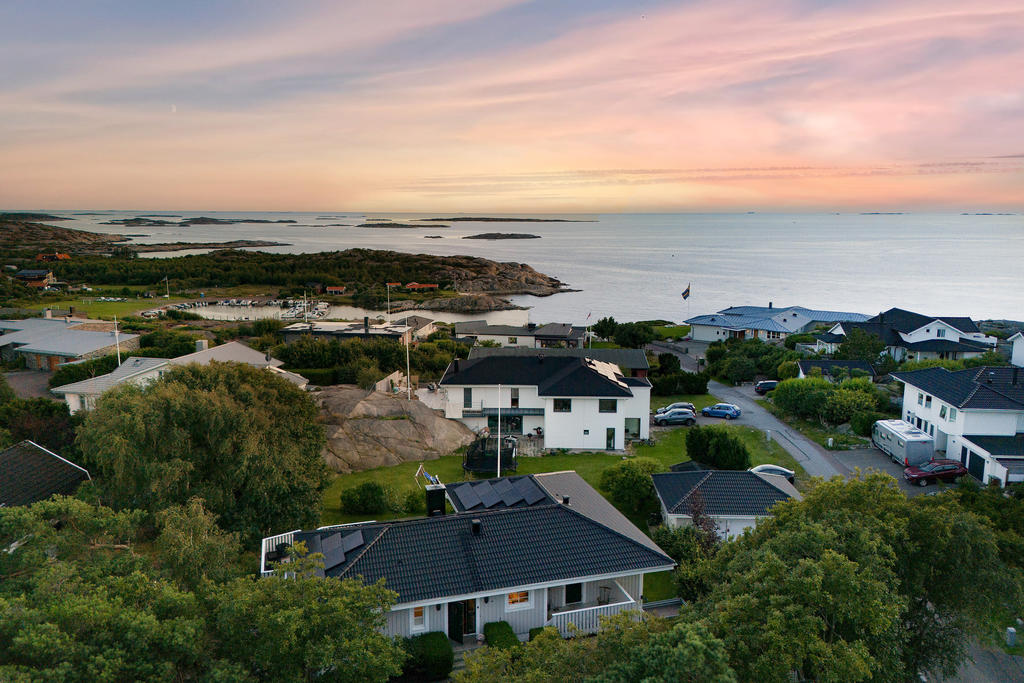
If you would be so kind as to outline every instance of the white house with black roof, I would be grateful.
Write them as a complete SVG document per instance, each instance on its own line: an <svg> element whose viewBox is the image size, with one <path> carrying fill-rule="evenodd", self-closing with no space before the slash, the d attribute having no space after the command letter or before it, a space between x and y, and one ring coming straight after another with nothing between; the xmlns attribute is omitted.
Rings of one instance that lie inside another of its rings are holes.
<svg viewBox="0 0 1024 683"><path fill-rule="evenodd" d="M982 367L952 372L943 368L929 368L915 371L891 373L894 378L904 383L903 419L931 435L940 456L959 460L975 478L986 484L994 479L1003 484L1024 480L1024 370L1014 367Z"/></svg>
<svg viewBox="0 0 1024 683"><path fill-rule="evenodd" d="M698 509L716 522L721 538L732 538L755 526L759 520L770 515L772 507L780 502L791 499L801 500L799 492L782 476L744 471L718 470L699 470L695 471L675 471L651 475L666 526L688 526L692 524L694 512Z"/></svg>
<svg viewBox="0 0 1024 683"><path fill-rule="evenodd" d="M468 358L473 359L493 356L508 357L514 356L535 357L543 355L549 357L565 356L591 359L616 365L622 374L629 377L647 377L650 369L646 353L643 349L629 348L543 348L511 347L486 347L476 346L470 349Z"/></svg>
<svg viewBox="0 0 1024 683"><path fill-rule="evenodd" d="M551 323L540 325L529 323L523 326L501 325L492 325L483 320L460 322L455 324L455 334L457 338L471 340L477 342L493 342L505 347L548 348L582 348L586 337L586 328L564 323Z"/></svg>
<svg viewBox="0 0 1024 683"><path fill-rule="evenodd" d="M398 592L398 600L386 616L386 634L405 637L433 631L446 632L454 642L475 642L486 623L504 621L524 640L532 627L553 626L568 636L571 623L585 633L598 631L600 617L642 609L643 575L672 569L676 563L641 533L607 503L599 504L600 495L572 473L560 473L546 482L543 475L497 479L480 482L429 486L426 495L432 516L383 522L370 522L291 532L263 539L261 558L263 574L271 573L273 560L284 558L286 547L302 540L310 551L324 554L324 576L359 579L370 584L383 578L388 589ZM457 512L444 515L446 492ZM576 497L554 493L562 489L575 491Z"/></svg>
<svg viewBox="0 0 1024 683"><path fill-rule="evenodd" d="M863 322L847 321L837 323L826 333L816 335L818 352L834 353L843 342L850 330L855 329L877 336L885 343L885 352L897 361L938 359L947 360L956 360L976 357L995 349L998 340L981 332L976 323L968 317L954 316L929 316L897 308L892 308Z"/></svg>
<svg viewBox="0 0 1024 683"><path fill-rule="evenodd" d="M1019 331L1007 339L1012 344L1011 360L1011 364L1018 367L1024 367L1024 332Z"/></svg>
<svg viewBox="0 0 1024 683"><path fill-rule="evenodd" d="M623 450L627 438L648 439L651 383L646 378L624 376L617 365L584 357L539 354L534 356L487 356L453 361L440 381L445 397L445 417L459 420L475 431L489 429L494 435L498 428L498 413L500 408L502 434L529 434L541 428L546 448Z"/></svg>

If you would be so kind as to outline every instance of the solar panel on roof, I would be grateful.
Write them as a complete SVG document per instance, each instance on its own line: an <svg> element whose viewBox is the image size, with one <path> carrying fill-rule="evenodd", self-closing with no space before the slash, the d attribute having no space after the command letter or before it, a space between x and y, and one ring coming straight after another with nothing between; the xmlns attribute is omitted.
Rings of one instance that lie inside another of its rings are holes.
<svg viewBox="0 0 1024 683"><path fill-rule="evenodd" d="M494 490L499 496L503 496L512 490L512 484L508 479L502 479L498 481L491 484Z"/></svg>
<svg viewBox="0 0 1024 683"><path fill-rule="evenodd" d="M321 538L321 552L326 553L342 546L342 535L339 533L335 533Z"/></svg>
<svg viewBox="0 0 1024 683"><path fill-rule="evenodd" d="M521 492L513 487L508 491L502 495L502 500L506 506L510 507L522 501L524 497Z"/></svg>
<svg viewBox="0 0 1024 683"><path fill-rule="evenodd" d="M471 509L482 504L479 496L475 490L474 486L468 484L450 488L449 491L454 494L460 503L463 509Z"/></svg>
<svg viewBox="0 0 1024 683"><path fill-rule="evenodd" d="M361 530L356 530L355 532L345 535L342 540L342 547L346 553L363 545L364 543L364 538Z"/></svg>
<svg viewBox="0 0 1024 683"><path fill-rule="evenodd" d="M528 505L533 505L545 498L545 495L536 484L529 480L525 480L530 482L530 488L525 492L524 497L525 500Z"/></svg>
<svg viewBox="0 0 1024 683"><path fill-rule="evenodd" d="M478 491L482 503L486 508L490 508L501 502L501 497L495 492L494 487L488 483L486 487L478 487L483 489L482 491Z"/></svg>

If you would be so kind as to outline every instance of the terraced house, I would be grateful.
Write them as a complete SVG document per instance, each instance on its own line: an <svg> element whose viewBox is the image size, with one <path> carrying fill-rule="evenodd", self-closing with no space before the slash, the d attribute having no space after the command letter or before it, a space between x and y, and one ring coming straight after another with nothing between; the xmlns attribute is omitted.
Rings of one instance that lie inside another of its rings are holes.
<svg viewBox="0 0 1024 683"><path fill-rule="evenodd" d="M263 539L261 558L264 575L272 571L273 561L283 559L289 546L302 540L310 551L324 554L324 577L358 578L369 584L381 579L400 596L387 615L385 633L394 636L406 636L435 631L446 633L455 643L476 642L486 623L504 621L524 640L534 627L553 626L568 636L573 627L587 634L598 630L600 617L643 608L643 575L673 569L674 561L573 471L427 486L427 517L383 522L368 522L286 533ZM446 500L456 512L445 515Z"/></svg>

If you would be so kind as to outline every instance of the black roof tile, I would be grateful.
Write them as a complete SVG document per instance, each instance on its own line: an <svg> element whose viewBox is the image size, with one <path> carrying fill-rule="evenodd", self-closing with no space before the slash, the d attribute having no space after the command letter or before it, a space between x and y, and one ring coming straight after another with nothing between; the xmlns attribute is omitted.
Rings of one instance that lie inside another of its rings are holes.
<svg viewBox="0 0 1024 683"><path fill-rule="evenodd" d="M986 451L993 456L1024 456L1024 432L1011 436L964 435L963 438L970 441Z"/></svg>
<svg viewBox="0 0 1024 683"><path fill-rule="evenodd" d="M652 475L656 491L668 511L675 514L689 514L691 504L699 494L705 514L717 516L766 516L773 505L790 498L788 494L769 483L755 473L747 471L714 470L710 471L677 471Z"/></svg>
<svg viewBox="0 0 1024 683"><path fill-rule="evenodd" d="M672 559L559 503L534 506L475 511L442 516L357 525L295 533L295 541L306 541L311 552L322 545L324 537L362 532L365 543L346 555L344 562L325 571L328 577L362 578L365 583L385 579L388 588L399 593L398 603L418 602L460 595L505 589L532 584L672 566ZM474 535L471 521L480 520L481 532Z"/></svg>
<svg viewBox="0 0 1024 683"><path fill-rule="evenodd" d="M621 376L615 381L591 367L586 359L573 357L516 356L510 357L492 356L453 361L441 381L441 385L536 385L540 396L628 397L633 395Z"/></svg>
<svg viewBox="0 0 1024 683"><path fill-rule="evenodd" d="M0 452L0 505L7 506L29 505L35 502L46 499L55 494L72 494L81 482L90 478L87 471L27 439Z"/></svg>
<svg viewBox="0 0 1024 683"><path fill-rule="evenodd" d="M965 409L1024 410L1024 371L1011 367L991 367L985 366L952 372L938 367L906 372L895 372L891 374L896 379L934 396L958 408Z"/></svg>
<svg viewBox="0 0 1024 683"><path fill-rule="evenodd" d="M534 357L542 355L549 357L567 356L582 358L590 358L599 361L612 363L625 370L648 369L649 365L645 352L641 349L600 349L578 348L546 348L508 347L495 348L481 347L473 347L468 355L470 359L492 356L515 356Z"/></svg>

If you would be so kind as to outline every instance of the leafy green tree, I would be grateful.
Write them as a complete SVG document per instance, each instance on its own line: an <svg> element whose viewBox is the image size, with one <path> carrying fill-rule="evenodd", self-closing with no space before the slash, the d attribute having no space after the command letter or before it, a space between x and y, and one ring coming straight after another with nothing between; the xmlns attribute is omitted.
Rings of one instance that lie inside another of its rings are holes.
<svg viewBox="0 0 1024 683"><path fill-rule="evenodd" d="M628 514L653 512L656 507L656 503L651 475L662 468L658 462L649 458L639 457L622 461L604 470L600 478L600 488L608 493L611 500L618 508Z"/></svg>
<svg viewBox="0 0 1024 683"><path fill-rule="evenodd" d="M612 316L600 318L592 327L592 332L600 338L608 340L614 336L618 328L618 324Z"/></svg>
<svg viewBox="0 0 1024 683"><path fill-rule="evenodd" d="M199 496L208 510L218 517L224 530L238 532L249 541L276 530L314 525L317 521L320 496L328 481L321 453L325 440L315 404L308 395L272 373L243 364L215 363L202 367L194 365L175 368L159 380L142 387L125 384L104 395L96 410L90 412L78 433L78 441L103 500L118 509L137 508L155 512Z"/></svg>
<svg viewBox="0 0 1024 683"><path fill-rule="evenodd" d="M682 371L681 368L679 357L672 353L659 353L657 357L658 362L657 369L657 373L651 374L668 375Z"/></svg>
<svg viewBox="0 0 1024 683"><path fill-rule="evenodd" d="M240 578L214 588L208 598L211 612L210 623L218 654L237 663L255 680L298 681L312 680L345 682L382 681L399 674L406 655L398 641L383 634L385 615L398 595L384 587L383 581L366 587L356 579L340 579L311 576L296 578L272 576L261 578Z"/></svg>
<svg viewBox="0 0 1024 683"><path fill-rule="evenodd" d="M0 405L8 403L16 399L17 397L13 389L12 389L4 376L0 374Z"/></svg>
<svg viewBox="0 0 1024 683"><path fill-rule="evenodd" d="M845 336L845 340L840 344L834 356L836 359L853 360L861 360L875 364L886 347L885 343L878 335L866 332L858 328L852 328Z"/></svg>
<svg viewBox="0 0 1024 683"><path fill-rule="evenodd" d="M613 336L614 342L620 346L628 348L640 348L656 339L657 335L652 325L644 322L632 322L619 324Z"/></svg>
<svg viewBox="0 0 1024 683"><path fill-rule="evenodd" d="M849 422L857 412L870 411L875 410L876 402L873 396L858 391L841 388L828 394L823 407L821 415L826 422L836 425Z"/></svg>
<svg viewBox="0 0 1024 683"><path fill-rule="evenodd" d="M601 674L591 679L595 683L632 683L639 680L648 683L735 683L738 679L729 664L728 656L723 642L710 633L705 625L684 622L678 624L669 631L652 635L646 642L632 650L626 659L614 662Z"/></svg>
<svg viewBox="0 0 1024 683"><path fill-rule="evenodd" d="M797 343L808 344L815 343L815 336L811 333L799 333L797 334L791 334L786 337L783 343L786 349L794 350Z"/></svg>
<svg viewBox="0 0 1024 683"><path fill-rule="evenodd" d="M238 565L241 549L237 534L226 532L218 527L216 517L205 509L200 498L192 498L185 504L167 508L156 514L159 531L154 544L157 551L157 562L182 586L193 589L208 580L219 582L237 576L240 572Z"/></svg>
<svg viewBox="0 0 1024 683"><path fill-rule="evenodd" d="M799 367L796 361L784 361L778 366L777 373L778 379L781 380L792 379L798 377L799 371Z"/></svg>
<svg viewBox="0 0 1024 683"><path fill-rule="evenodd" d="M77 463L78 453L75 443L75 429L82 419L81 415L70 415L66 403L38 397L26 399L16 398L0 404L0 429L8 433L11 443L29 439Z"/></svg>
<svg viewBox="0 0 1024 683"><path fill-rule="evenodd" d="M703 510L690 509L690 515L697 517L697 523L681 527L658 526L653 531L652 538L678 565L674 577L679 596L688 601L696 600L706 595L710 590L714 582L713 567L712 561L722 544L714 524L710 519L703 515Z"/></svg>
<svg viewBox="0 0 1024 683"><path fill-rule="evenodd" d="M792 379L781 381L772 394L772 398L774 405L787 414L806 419L820 419L829 395L835 391L835 387L829 381L819 378L808 377L803 379Z"/></svg>

